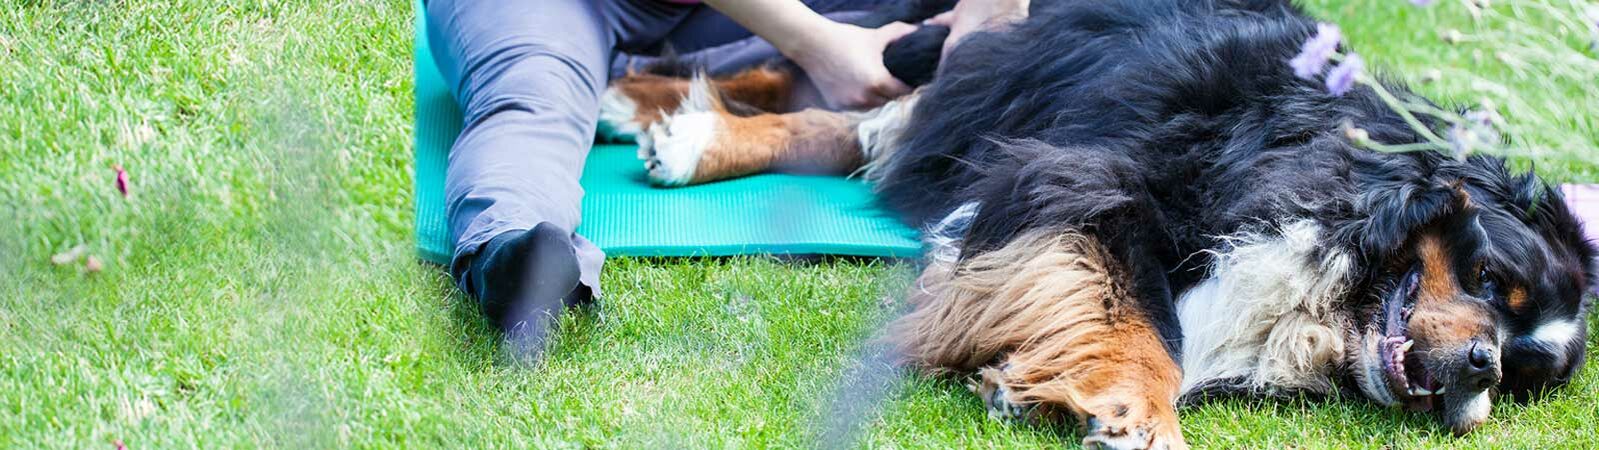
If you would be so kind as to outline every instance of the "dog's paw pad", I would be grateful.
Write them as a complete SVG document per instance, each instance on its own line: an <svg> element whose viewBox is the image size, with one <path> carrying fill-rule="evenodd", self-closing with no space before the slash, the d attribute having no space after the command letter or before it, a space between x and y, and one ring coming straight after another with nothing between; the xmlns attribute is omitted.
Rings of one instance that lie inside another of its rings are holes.
<svg viewBox="0 0 1599 450"><path fill-rule="evenodd" d="M692 182L701 157L714 140L719 122L717 114L710 112L690 112L671 115L652 125L639 139L639 153L652 183L664 186L682 186Z"/></svg>

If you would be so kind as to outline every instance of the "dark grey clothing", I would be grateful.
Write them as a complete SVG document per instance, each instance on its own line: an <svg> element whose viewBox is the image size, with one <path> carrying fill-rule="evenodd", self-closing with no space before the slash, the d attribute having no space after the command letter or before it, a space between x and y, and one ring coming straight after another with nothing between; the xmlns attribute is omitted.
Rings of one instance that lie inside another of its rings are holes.
<svg viewBox="0 0 1599 450"><path fill-rule="evenodd" d="M727 72L777 56L773 48L706 6L673 4L657 0L430 0L426 6L430 43L438 65L464 112L465 127L449 152L445 196L454 246L451 271L464 289L466 264L489 239L508 231L529 229L546 222L568 231L578 228L583 190L578 181L597 126L599 98L609 79L647 57L629 56L652 54L669 45L715 72ZM604 254L584 237L573 235L583 284L597 295ZM868 9L886 0L810 0L805 3L822 14Z"/></svg>

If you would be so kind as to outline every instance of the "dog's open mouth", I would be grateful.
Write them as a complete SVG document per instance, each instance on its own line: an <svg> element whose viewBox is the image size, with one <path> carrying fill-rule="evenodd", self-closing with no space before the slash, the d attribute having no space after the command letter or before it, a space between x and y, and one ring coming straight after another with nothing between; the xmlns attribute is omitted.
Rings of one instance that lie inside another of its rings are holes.
<svg viewBox="0 0 1599 450"><path fill-rule="evenodd" d="M1408 336L1407 325L1414 308L1419 287L1419 274L1413 270L1401 282L1384 303L1381 314L1383 337L1378 344L1378 350L1388 389L1398 401L1413 411L1431 411L1437 404L1438 398L1445 394L1445 388L1429 374L1419 357L1411 357L1415 341Z"/></svg>

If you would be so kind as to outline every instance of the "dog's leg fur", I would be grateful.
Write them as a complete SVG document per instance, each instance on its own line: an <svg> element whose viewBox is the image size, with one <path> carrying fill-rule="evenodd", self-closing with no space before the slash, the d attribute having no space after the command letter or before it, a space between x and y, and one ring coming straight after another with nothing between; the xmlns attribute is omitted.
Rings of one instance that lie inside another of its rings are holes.
<svg viewBox="0 0 1599 450"><path fill-rule="evenodd" d="M713 85L701 79L691 82L684 101L676 111L648 127L648 132L640 136L640 153L653 182L667 186L696 184L764 172L846 175L862 168L866 163L884 157L906 116L914 96L895 101L876 110L860 113L843 113L812 109L786 114L762 114L742 116L729 112Z"/></svg>
<svg viewBox="0 0 1599 450"><path fill-rule="evenodd" d="M600 120L623 134L638 135L652 124L678 109L690 90L691 79L641 73L636 73L613 81L601 97ZM760 67L747 70L734 75L711 80L722 102L734 112L743 115L751 115L762 112L780 113L789 111L794 90L795 75L789 71L776 68Z"/></svg>
<svg viewBox="0 0 1599 450"><path fill-rule="evenodd" d="M1074 233L1040 231L1026 233L1001 248L958 262L938 262L924 271L910 297L914 310L895 324L891 334L908 363L937 372L979 373L982 381L973 389L983 397L993 416L1008 417L1020 414L1072 414L1085 426L1084 444L1108 448L1183 448L1184 444L1174 406L1181 380L1180 369L1168 354L1157 331L1135 303L1126 273L1095 237Z"/></svg>

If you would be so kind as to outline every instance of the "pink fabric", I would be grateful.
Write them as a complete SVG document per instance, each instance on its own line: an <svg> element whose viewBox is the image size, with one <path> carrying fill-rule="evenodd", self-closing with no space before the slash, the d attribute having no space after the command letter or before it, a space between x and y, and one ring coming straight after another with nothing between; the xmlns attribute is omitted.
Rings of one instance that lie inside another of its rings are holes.
<svg viewBox="0 0 1599 450"><path fill-rule="evenodd" d="M1572 211L1584 222L1587 236L1591 239L1599 240L1599 185L1563 185L1561 188Z"/></svg>

